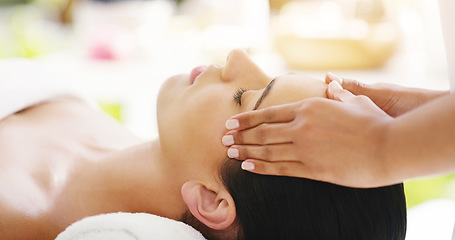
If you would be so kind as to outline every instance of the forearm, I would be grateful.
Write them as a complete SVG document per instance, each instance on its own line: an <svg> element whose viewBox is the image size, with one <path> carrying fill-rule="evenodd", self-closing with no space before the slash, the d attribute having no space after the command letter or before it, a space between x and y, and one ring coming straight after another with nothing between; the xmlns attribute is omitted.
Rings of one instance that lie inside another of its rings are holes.
<svg viewBox="0 0 455 240"><path fill-rule="evenodd" d="M415 88L408 88L402 87L401 91L397 91L397 95L402 95L406 97L407 98L404 99L409 101L409 106L410 104L408 111L412 110L421 106L429 102L444 96L446 96L450 94L449 90L445 91L429 90L425 89ZM412 104L411 102L412 100L416 101Z"/></svg>
<svg viewBox="0 0 455 240"><path fill-rule="evenodd" d="M424 102L428 102L441 97L446 96L450 94L450 91L448 90L440 91L442 90L427 90L421 89L421 91L424 96L424 98L427 100Z"/></svg>
<svg viewBox="0 0 455 240"><path fill-rule="evenodd" d="M397 117L421 106L429 102L438 98L449 94L449 91L441 91L431 90L416 88L409 88L396 85L386 84L373 84L371 87L372 90L370 94L372 96L366 95L369 97L382 109L390 115L390 116Z"/></svg>
<svg viewBox="0 0 455 240"><path fill-rule="evenodd" d="M416 88L411 88L393 84L375 83L377 84L366 84L350 79L343 79L342 87L356 95L364 95L368 97L378 106L393 117L397 117L422 105L430 101L449 94L449 91L441 91Z"/></svg>
<svg viewBox="0 0 455 240"><path fill-rule="evenodd" d="M444 96L429 102L414 110L402 115L391 122L388 129L384 142L383 153L387 173L387 177L391 178L395 182L417 177L455 172L455 94L448 94Z"/></svg>

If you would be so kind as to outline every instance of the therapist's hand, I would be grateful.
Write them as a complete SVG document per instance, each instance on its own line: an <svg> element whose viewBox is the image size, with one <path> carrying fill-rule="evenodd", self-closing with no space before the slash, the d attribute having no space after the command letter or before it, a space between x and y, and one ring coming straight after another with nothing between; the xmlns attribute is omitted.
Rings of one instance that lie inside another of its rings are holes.
<svg viewBox="0 0 455 240"><path fill-rule="evenodd" d="M364 96L356 96L350 92L343 89L337 81L331 81L327 91L329 97L336 100L320 98L312 98L297 102L239 114L228 120L226 125L233 130L228 132L223 138L223 143L230 146L228 153L229 157L245 161L241 164L243 169L260 174L292 176L309 178L354 187L371 187L391 184L389 179L393 179L385 163L381 160L381 148L389 123L394 119L379 108L368 98Z"/></svg>
<svg viewBox="0 0 455 240"><path fill-rule="evenodd" d="M337 81L341 84L342 88L356 95L364 95L370 98L375 104L392 117L397 117L413 109L414 109L427 102L444 95L449 94L449 91L439 91L423 89L402 87L398 85L378 83L376 84L365 84L351 79L341 78L331 73L328 73L325 80L328 84L333 81Z"/></svg>

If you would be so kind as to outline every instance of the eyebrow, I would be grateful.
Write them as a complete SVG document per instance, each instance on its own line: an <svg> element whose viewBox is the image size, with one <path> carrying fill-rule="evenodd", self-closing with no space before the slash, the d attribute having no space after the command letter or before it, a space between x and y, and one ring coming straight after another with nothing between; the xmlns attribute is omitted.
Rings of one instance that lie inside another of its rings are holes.
<svg viewBox="0 0 455 240"><path fill-rule="evenodd" d="M262 94L256 103L254 108L253 109L253 110L257 110L257 109L262 102L265 97L267 96L275 82L276 78L274 78L267 86L264 90Z"/></svg>

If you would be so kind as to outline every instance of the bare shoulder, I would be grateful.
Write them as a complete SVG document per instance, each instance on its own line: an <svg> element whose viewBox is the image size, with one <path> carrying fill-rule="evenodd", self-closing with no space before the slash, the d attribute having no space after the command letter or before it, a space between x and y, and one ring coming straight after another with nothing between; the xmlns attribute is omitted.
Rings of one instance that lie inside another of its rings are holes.
<svg viewBox="0 0 455 240"><path fill-rule="evenodd" d="M0 121L0 239L52 239L67 226L59 226L63 219L70 219L74 216L55 216L52 211L55 207L55 199L60 193L60 182L71 173L72 166L83 161L96 161L115 151L123 149L142 142L120 123L101 112L75 100L62 100L37 105L12 115Z"/></svg>
<svg viewBox="0 0 455 240"><path fill-rule="evenodd" d="M0 234L3 239L28 240L32 239L41 240L49 240L54 239L56 235L53 230L49 227L50 225L45 226L47 223L37 219L32 220L33 218L22 214L18 214L15 209L0 202L0 227Z"/></svg>
<svg viewBox="0 0 455 240"><path fill-rule="evenodd" d="M25 130L30 133L34 133L39 138L46 138L51 139L60 138L66 142L72 142L77 141L91 145L95 144L102 145L111 146L110 148L117 150L136 144L143 141L129 131L125 126L101 111L76 100L67 99L63 100L44 103L34 106L12 115L0 121L0 134L10 139L17 135Z"/></svg>

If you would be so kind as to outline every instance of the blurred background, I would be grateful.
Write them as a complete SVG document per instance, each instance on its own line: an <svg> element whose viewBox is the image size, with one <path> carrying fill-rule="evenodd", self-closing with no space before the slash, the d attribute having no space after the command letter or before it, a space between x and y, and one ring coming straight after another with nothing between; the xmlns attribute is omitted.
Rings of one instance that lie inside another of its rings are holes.
<svg viewBox="0 0 455 240"><path fill-rule="evenodd" d="M439 21L437 0L303 0L299 1L281 0L57 0L0 0L0 58L32 58L64 81L70 81L87 90L100 104L101 108L143 138L150 139L157 135L155 108L156 95L161 84L167 77L180 73L189 73L193 67L203 64L218 63L223 64L229 51L234 48L245 48L257 63L271 76L294 72L300 72L320 79L324 78L326 71L332 71L343 77L356 79L367 83L384 82L433 89L448 89L447 71ZM406 182L407 201L410 208L426 200L436 198L455 198L455 176L446 176Z"/></svg>

